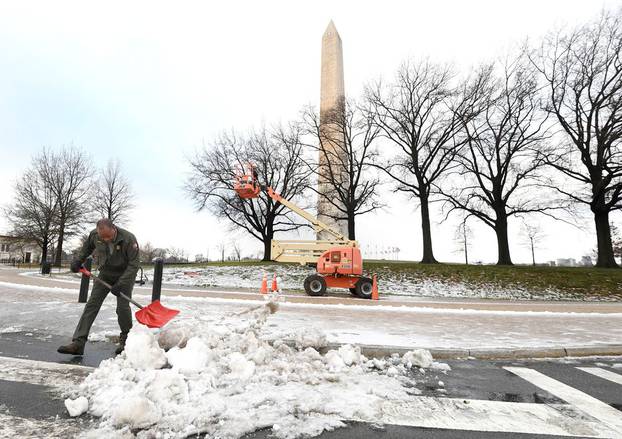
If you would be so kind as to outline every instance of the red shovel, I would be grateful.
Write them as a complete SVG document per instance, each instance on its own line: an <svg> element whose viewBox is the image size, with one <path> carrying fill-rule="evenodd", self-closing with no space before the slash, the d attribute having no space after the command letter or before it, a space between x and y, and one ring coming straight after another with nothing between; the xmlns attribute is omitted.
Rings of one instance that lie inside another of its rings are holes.
<svg viewBox="0 0 622 439"><path fill-rule="evenodd" d="M129 301L141 310L135 312L135 316L138 322L150 328L159 328L163 326L176 316L179 312L178 310L170 309L163 306L159 300L154 301L146 307L144 307L132 299L121 292L118 294L123 298ZM111 285L96 276L92 276L92 273L83 267L79 271L88 277L92 277L94 281L98 282L108 289L112 289Z"/></svg>

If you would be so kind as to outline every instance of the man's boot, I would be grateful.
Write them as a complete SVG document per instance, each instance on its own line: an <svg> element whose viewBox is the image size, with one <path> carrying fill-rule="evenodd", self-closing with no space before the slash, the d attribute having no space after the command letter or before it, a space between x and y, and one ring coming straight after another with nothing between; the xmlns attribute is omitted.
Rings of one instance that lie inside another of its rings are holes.
<svg viewBox="0 0 622 439"><path fill-rule="evenodd" d="M124 350L127 338L127 334L121 333L119 337L119 345L116 350L115 353L117 355L121 354Z"/></svg>
<svg viewBox="0 0 622 439"><path fill-rule="evenodd" d="M64 354L79 356L83 355L84 351L84 346L79 344L75 342L69 343L71 344L60 346L57 350L57 352Z"/></svg>

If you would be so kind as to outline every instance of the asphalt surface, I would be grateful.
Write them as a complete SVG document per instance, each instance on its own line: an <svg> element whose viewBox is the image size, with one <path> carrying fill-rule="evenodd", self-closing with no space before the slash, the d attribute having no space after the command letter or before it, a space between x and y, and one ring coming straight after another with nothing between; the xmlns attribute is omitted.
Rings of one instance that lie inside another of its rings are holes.
<svg viewBox="0 0 622 439"><path fill-rule="evenodd" d="M622 357L557 360L487 361L473 360L450 360L451 371L445 372L429 369L425 373L415 370L417 386L425 396L442 399L497 401L516 403L530 403L552 406L564 404L563 400L503 368L515 366L533 369L589 395L620 411L622 419L622 386L581 371L577 367L597 367L622 375L622 369L612 365L622 363ZM77 419L69 419L63 403L62 390L47 385L0 379L0 414L14 421L35 421L42 425L56 425L67 423L72 429L55 436L52 428L48 432L47 437L71 437L71 433L77 434L98 421L85 414ZM103 360L112 356L115 348L114 344L106 342L88 343L84 357L72 357L56 353L56 346L68 342L64 337L39 331L0 334L0 363L9 359L27 359L34 365L38 362L95 367ZM404 425L374 425L362 423L351 423L346 427L321 434L318 438L446 438L549 438L562 436L527 434L493 431L471 431L447 428L427 428ZM263 430L244 436L248 439L270 438L271 430ZM30 435L22 430L19 437L38 437L41 432L33 431ZM0 426L0 437L5 437L2 430L7 426ZM75 382L79 382L83 377L77 376Z"/></svg>

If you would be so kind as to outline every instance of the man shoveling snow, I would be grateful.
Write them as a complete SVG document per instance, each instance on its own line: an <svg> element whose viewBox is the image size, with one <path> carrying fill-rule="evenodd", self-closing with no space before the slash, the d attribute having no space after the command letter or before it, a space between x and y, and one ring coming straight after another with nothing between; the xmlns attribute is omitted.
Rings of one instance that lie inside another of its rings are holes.
<svg viewBox="0 0 622 439"><path fill-rule="evenodd" d="M113 437L122 436L180 438L198 434L216 437L236 438L263 428L270 428L278 438L310 436L345 425L343 420L377 421L381 416L384 403L389 400L406 401L412 393L418 393L407 373L411 367L430 366L431 358L427 351L381 360L367 360L358 348L348 345L321 355L318 349L325 339L317 330L315 338L308 329L294 349L279 340L271 343L261 338L261 330L268 317L276 308L270 303L214 323L198 316L174 323L159 331L140 326L133 328L129 335L125 352L116 358L104 361L80 386L74 397L88 398L88 413L102 419L96 430L86 433L86 437Z"/></svg>
<svg viewBox="0 0 622 439"><path fill-rule="evenodd" d="M109 219L102 219L97 222L96 229L92 231L82 247L76 260L72 262L71 269L74 273L78 273L87 257L95 251L99 265L99 277L113 286L110 290L99 283L95 283L92 289L91 294L73 335L72 343L57 348L59 353L75 355L83 355L89 332L105 298L109 291L117 297L117 305L116 310L120 330L119 345L116 351L117 355L123 351L128 334L132 326L132 316L128 300L120 297L119 292L131 297L136 276L139 269L139 249L135 236L127 230L117 227Z"/></svg>

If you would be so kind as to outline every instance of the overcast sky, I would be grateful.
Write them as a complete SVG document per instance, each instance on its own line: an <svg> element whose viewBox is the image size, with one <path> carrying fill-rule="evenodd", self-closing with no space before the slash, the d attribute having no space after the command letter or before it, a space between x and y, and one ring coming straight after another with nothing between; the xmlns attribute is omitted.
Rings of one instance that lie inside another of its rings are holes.
<svg viewBox="0 0 622 439"><path fill-rule="evenodd" d="M69 143L85 148L98 166L119 157L135 190L137 207L128 227L141 241L164 247L184 247L192 257L199 252L216 258L216 245L234 238L243 241L246 255L260 251L260 242L229 234L227 227L205 212L196 213L180 188L188 170L186 157L223 129L240 129L294 119L304 105L319 103L321 36L332 18L343 40L346 94L356 97L366 82L380 76L389 77L401 62L410 57L425 57L454 63L462 71L497 56L528 37L534 40L552 28L581 23L597 16L603 8L619 7L620 1L550 0L528 1L386 1L357 1L99 2L30 1L0 2L0 205L12 201L12 184L43 146L58 148ZM371 258L375 248L400 246L400 259L418 259L422 253L419 213L414 202L400 196L386 196L387 210L361 218L357 229L360 242ZM560 223L543 222L548 235L537 255L540 261L566 257L578 258L595 248L592 222L587 215L583 231ZM435 214L433 227L435 255L442 261L461 260L453 242L455 220L440 224L440 215ZM496 261L496 243L492 229L476 227L473 260ZM510 224L512 256L515 262L528 262L531 258L518 233L520 223ZM6 231L7 223L0 216L0 232Z"/></svg>

